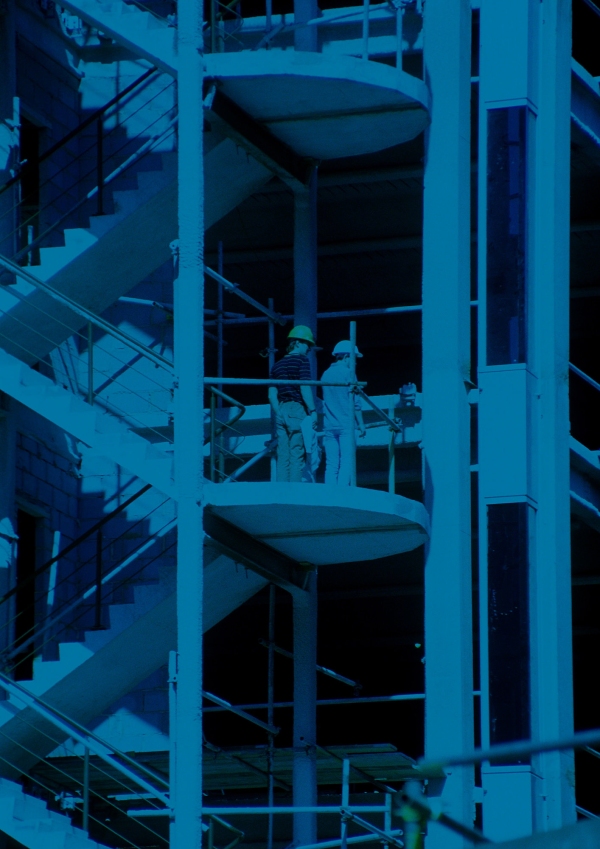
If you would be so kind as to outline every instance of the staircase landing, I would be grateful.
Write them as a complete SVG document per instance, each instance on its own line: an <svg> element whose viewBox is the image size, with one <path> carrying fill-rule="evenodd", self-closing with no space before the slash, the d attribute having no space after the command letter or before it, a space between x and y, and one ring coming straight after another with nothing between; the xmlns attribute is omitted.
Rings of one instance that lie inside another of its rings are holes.
<svg viewBox="0 0 600 849"><path fill-rule="evenodd" d="M207 77L218 80L220 90L257 121L266 124L273 134L288 145L299 155L319 159L330 159L375 152L414 139L429 123L429 96L424 82L400 70L381 63L344 56L329 57L323 54L273 49L265 51L205 55Z"/></svg>
<svg viewBox="0 0 600 849"><path fill-rule="evenodd" d="M205 503L214 513L293 559L320 566L330 564L373 560L411 550L426 542L429 532L429 519L423 504L401 496L364 488L321 484L279 483L237 483L233 484L206 484L204 491Z"/></svg>

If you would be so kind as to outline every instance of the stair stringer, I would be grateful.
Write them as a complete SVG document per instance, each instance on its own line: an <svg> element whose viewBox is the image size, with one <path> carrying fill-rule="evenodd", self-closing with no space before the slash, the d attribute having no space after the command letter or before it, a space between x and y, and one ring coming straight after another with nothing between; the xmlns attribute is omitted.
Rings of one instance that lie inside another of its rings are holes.
<svg viewBox="0 0 600 849"><path fill-rule="evenodd" d="M170 243L178 236L177 183L173 157L169 155L166 160L169 164L167 172L140 172L137 177L142 189L114 192L114 201L119 210L111 215L90 218L90 229L65 231L67 245L43 250L42 265L29 267L27 271L98 316L153 272L171 259ZM21 281L16 285L28 300L18 302L0 291L0 308L8 314L0 316L0 343L5 350L30 365L43 357L88 323L81 316L30 284ZM223 139L204 156L205 184L205 230L210 227L264 185L272 176L271 172L228 139ZM160 174L159 190L151 191L152 179ZM52 267L50 276L44 270Z"/></svg>
<svg viewBox="0 0 600 849"><path fill-rule="evenodd" d="M73 826L69 816L49 810L44 801L24 793L19 784L0 778L0 834L4 833L28 849L106 849L103 845L89 839L85 831Z"/></svg>
<svg viewBox="0 0 600 849"><path fill-rule="evenodd" d="M64 643L60 645L60 659L56 661L35 660L33 682L20 682L48 703L83 725L89 723L151 674L167 663L169 651L177 646L175 577L165 569L158 584L135 586L135 601L131 604L110 606L111 628L106 631L86 632L84 643ZM30 708L21 708L15 697L0 703L0 774L11 778L26 771L68 737ZM207 631L266 585L266 579L237 565L230 559L206 549L203 631Z"/></svg>

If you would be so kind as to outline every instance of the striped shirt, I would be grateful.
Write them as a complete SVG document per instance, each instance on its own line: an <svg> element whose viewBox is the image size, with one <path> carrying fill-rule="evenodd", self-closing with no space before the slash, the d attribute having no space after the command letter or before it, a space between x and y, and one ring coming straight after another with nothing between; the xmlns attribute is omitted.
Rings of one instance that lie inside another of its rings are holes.
<svg viewBox="0 0 600 849"><path fill-rule="evenodd" d="M270 377L279 380L311 380L311 372L309 359L306 355L298 354L288 354L274 364L271 370ZM282 385L277 387L279 402L296 401L302 403L301 386L288 386Z"/></svg>

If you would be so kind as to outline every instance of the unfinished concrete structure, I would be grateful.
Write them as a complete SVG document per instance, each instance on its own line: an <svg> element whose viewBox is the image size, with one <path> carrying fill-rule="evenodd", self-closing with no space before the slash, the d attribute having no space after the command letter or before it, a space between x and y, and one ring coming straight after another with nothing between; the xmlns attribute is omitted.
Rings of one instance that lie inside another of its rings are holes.
<svg viewBox="0 0 600 849"><path fill-rule="evenodd" d="M577 817L597 815L594 752L543 746L595 725L589 672L598 640L594 601L600 509L595 344L600 156L600 72L580 35L600 31L592 1L433 0L345 6L301 0L291 4L99 0L6 0L0 7L0 625L0 847L55 847L343 846L372 841L417 847L425 830L428 849L500 841L573 826L573 846L597 840L596 825L574 826ZM363 354L353 384L368 430L356 443L353 487L324 484L322 463L310 484L276 483L274 426L267 400L269 371L294 323L311 327L319 346L312 359L315 398L336 341L355 338ZM469 755L507 744L501 758ZM571 12L579 35L571 45Z"/></svg>

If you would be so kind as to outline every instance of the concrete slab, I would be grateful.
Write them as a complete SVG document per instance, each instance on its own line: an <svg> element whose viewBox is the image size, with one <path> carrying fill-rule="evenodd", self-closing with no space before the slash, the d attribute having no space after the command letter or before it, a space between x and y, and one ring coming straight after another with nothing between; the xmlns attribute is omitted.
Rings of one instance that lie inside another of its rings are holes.
<svg viewBox="0 0 600 849"><path fill-rule="evenodd" d="M301 156L326 159L376 152L412 139L425 129L429 122L429 95L424 82L395 68L376 62L368 62L349 56L333 56L290 50L273 49L268 51L209 54L205 56L207 77L217 80L222 91L255 119L266 124L273 133Z"/></svg>
<svg viewBox="0 0 600 849"><path fill-rule="evenodd" d="M319 484L277 483L233 483L229 484L206 484L204 490L205 502L215 513L278 550L299 561L321 566L327 564L373 560L411 550L425 543L429 533L429 518L422 504L401 496L364 488Z"/></svg>

